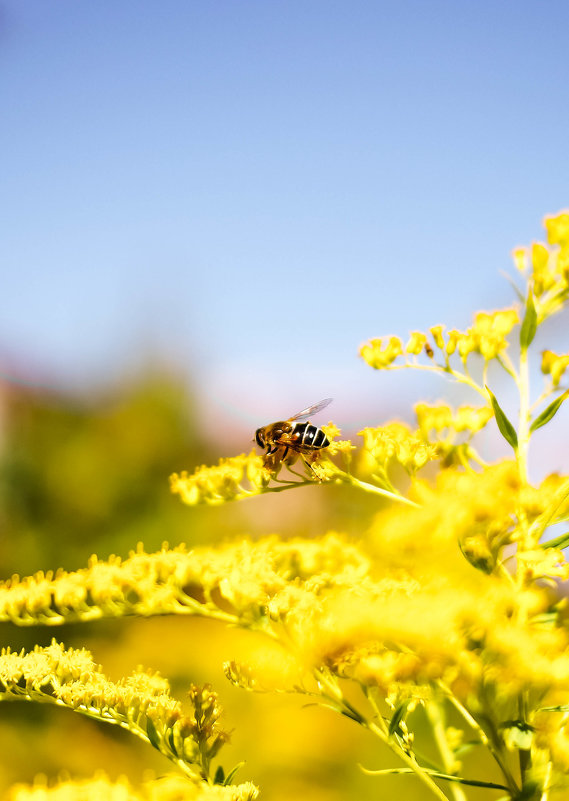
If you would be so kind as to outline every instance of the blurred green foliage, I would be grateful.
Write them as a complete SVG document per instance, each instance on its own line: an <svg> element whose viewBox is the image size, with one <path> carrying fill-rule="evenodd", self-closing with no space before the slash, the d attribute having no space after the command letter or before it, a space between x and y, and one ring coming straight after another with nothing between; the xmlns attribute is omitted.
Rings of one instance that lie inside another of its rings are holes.
<svg viewBox="0 0 569 801"><path fill-rule="evenodd" d="M0 461L0 523L3 534L0 544L0 561L4 577L16 571L22 576L40 569L75 569L84 565L93 552L102 557L112 552L124 555L141 540L151 550L159 547L166 538L170 543L191 539L192 517L169 495L168 476L174 470L208 457L186 386L176 376L157 370L144 375L131 384L85 400L62 394L42 394L11 386L4 396L4 439Z"/></svg>

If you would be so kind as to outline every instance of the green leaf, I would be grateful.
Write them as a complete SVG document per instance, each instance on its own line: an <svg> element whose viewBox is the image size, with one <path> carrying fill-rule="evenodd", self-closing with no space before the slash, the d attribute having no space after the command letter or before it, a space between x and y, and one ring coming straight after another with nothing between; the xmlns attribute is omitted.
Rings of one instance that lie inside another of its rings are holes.
<svg viewBox="0 0 569 801"><path fill-rule="evenodd" d="M524 318L520 330L520 345L523 350L527 349L533 340L537 330L537 315L532 292L529 290L527 298Z"/></svg>
<svg viewBox="0 0 569 801"><path fill-rule="evenodd" d="M542 542L539 545L540 548L545 549L551 548L562 549L569 545L569 532L564 534L563 534L556 538L548 541Z"/></svg>
<svg viewBox="0 0 569 801"><path fill-rule="evenodd" d="M160 750L161 742L157 731L153 722L150 718L147 718L146 723L146 731L151 744L157 749Z"/></svg>
<svg viewBox="0 0 569 801"><path fill-rule="evenodd" d="M406 714L410 699L406 699L397 707L390 721L389 726L389 737L396 733L399 728L399 726Z"/></svg>
<svg viewBox="0 0 569 801"><path fill-rule="evenodd" d="M241 761L230 770L228 774L223 783L226 786L230 785L234 777L238 771L246 763L243 761Z"/></svg>
<svg viewBox="0 0 569 801"><path fill-rule="evenodd" d="M225 781L225 775L223 767L219 765L216 770L214 778L214 784L219 785L223 785Z"/></svg>
<svg viewBox="0 0 569 801"><path fill-rule="evenodd" d="M562 404L569 396L569 390L567 390L554 401L546 407L546 409L536 418L535 418L530 427L530 433L538 429L550 421L555 415Z"/></svg>
<svg viewBox="0 0 569 801"><path fill-rule="evenodd" d="M501 434L515 451L518 446L517 432L501 408L496 398L486 385L486 391L488 392L496 421Z"/></svg>

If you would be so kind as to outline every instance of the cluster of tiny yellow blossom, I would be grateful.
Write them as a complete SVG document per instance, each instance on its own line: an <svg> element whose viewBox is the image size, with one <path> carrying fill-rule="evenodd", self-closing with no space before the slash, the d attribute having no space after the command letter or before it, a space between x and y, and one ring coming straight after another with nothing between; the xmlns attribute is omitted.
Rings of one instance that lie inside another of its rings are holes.
<svg viewBox="0 0 569 801"><path fill-rule="evenodd" d="M441 325L434 326L429 330L430 336L422 332L412 332L409 341L404 345L400 338L393 336L386 341L382 338L374 338L360 347L360 356L374 369L391 369L398 357L402 355L407 356L407 364L415 365L417 356L424 351L430 359L435 357L435 347L440 351L446 365L453 354L458 353L462 361L466 363L468 356L473 353L480 354L486 362L499 356L508 348L508 336L520 319L516 309L511 308L492 312L479 312L475 316L473 325L465 331L453 329L445 333L445 327Z"/></svg>
<svg viewBox="0 0 569 801"><path fill-rule="evenodd" d="M544 375L550 376L553 387L557 388L564 375L566 370L569 365L569 354L556 354L550 350L543 350L542 355L541 370Z"/></svg>
<svg viewBox="0 0 569 801"><path fill-rule="evenodd" d="M535 242L528 248L520 247L513 251L514 262L522 274L529 277L535 298L538 321L542 320L559 310L569 296L569 211L565 211L555 216L546 217L544 221L547 235L547 243Z"/></svg>
<svg viewBox="0 0 569 801"><path fill-rule="evenodd" d="M420 432L412 432L408 425L398 422L394 422L375 428L368 427L357 433L363 437L362 463L370 472L379 471L385 476L390 462L395 461L401 465L409 474L414 474L428 462L438 458L438 451L436 447L428 442Z"/></svg>
<svg viewBox="0 0 569 801"><path fill-rule="evenodd" d="M58 571L55 575L40 573L21 580L16 576L0 585L0 619L20 625L58 625L68 622L136 614L145 616L169 614L204 615L228 621L245 623L249 615L252 620L258 619L270 597L291 582L312 580L316 576L324 575L335 582L356 579L368 570L368 560L358 548L339 535L331 534L315 541L293 540L282 542L273 536L254 543L243 541L213 548L203 547L187 551L183 545L173 549L164 546L161 551L148 555L140 548L125 560L115 557L106 562L92 558L89 567L75 572Z"/></svg>
<svg viewBox="0 0 569 801"><path fill-rule="evenodd" d="M174 494L179 494L184 503L191 505L198 503L217 504L232 500L244 498L259 494L268 486L272 477L260 456L252 450L248 455L244 454L220 459L219 464L211 467L200 466L190 475L185 471L172 475L170 480L171 490Z"/></svg>
<svg viewBox="0 0 569 801"><path fill-rule="evenodd" d="M427 439L433 431L439 434L446 434L468 432L471 436L481 430L493 416L492 409L488 406L476 407L464 405L453 410L450 406L442 403L432 405L425 403L415 404L415 411L420 430Z"/></svg>
<svg viewBox="0 0 569 801"><path fill-rule="evenodd" d="M161 676L140 670L117 682L110 681L94 663L90 653L84 649L68 649L54 640L49 647L36 646L32 652L13 652L9 649L2 649L0 656L0 700L19 699L58 704L80 713L124 728L148 742L179 766L187 775L196 780L208 781L210 764L228 738L228 734L219 725L220 710L216 695L207 684L203 687L191 686L189 694L192 710L190 715L184 715L180 702L171 697L168 681Z"/></svg>
<svg viewBox="0 0 569 801"><path fill-rule="evenodd" d="M255 801L258 796L258 789L249 782L240 785L226 786L195 783L182 776L174 775L167 775L149 782L136 789L124 778L113 781L103 774L99 774L92 779L80 780L63 780L52 786L39 779L32 785L16 784L2 797L2 801Z"/></svg>

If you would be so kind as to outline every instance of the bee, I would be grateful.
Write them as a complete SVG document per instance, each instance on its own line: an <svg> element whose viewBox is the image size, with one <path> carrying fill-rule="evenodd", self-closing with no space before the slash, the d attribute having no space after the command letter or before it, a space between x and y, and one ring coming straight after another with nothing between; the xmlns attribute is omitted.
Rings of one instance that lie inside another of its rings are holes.
<svg viewBox="0 0 569 801"><path fill-rule="evenodd" d="M300 454L304 458L310 454L327 447L331 445L324 431L306 420L311 415L320 411L330 404L332 399L328 398L304 409L287 420L279 421L257 429L255 435L256 442L259 447L266 450L265 464L273 469L286 460L287 464L292 464Z"/></svg>

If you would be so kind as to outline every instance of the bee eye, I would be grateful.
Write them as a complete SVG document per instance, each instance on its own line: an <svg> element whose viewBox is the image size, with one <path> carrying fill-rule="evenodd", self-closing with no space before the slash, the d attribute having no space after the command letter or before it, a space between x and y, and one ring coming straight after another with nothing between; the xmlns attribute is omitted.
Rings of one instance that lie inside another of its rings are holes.
<svg viewBox="0 0 569 801"><path fill-rule="evenodd" d="M259 447L263 448L265 447L264 434L262 430L263 429L257 429L255 436L256 441Z"/></svg>

